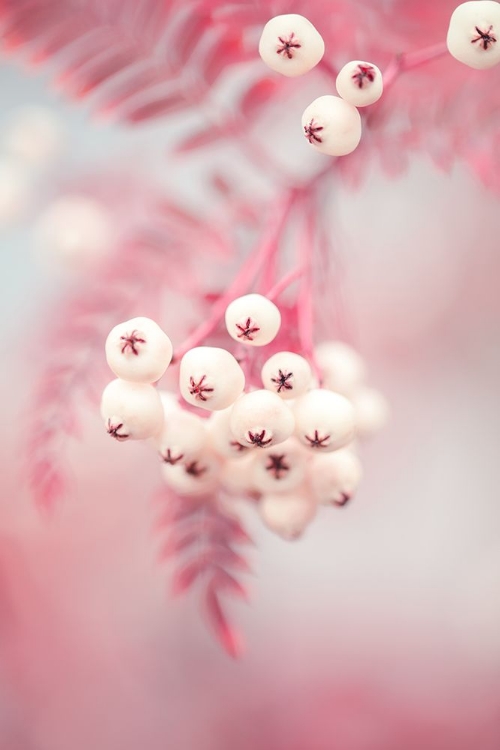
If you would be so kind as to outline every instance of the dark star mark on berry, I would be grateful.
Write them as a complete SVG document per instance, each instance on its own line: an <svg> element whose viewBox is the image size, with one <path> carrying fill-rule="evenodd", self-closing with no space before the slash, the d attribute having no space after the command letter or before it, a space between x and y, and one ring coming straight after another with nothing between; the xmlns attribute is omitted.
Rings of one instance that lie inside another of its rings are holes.
<svg viewBox="0 0 500 750"><path fill-rule="evenodd" d="M250 431L248 433L248 441L254 445L258 447L264 447L268 445L272 442L272 437L265 440L266 431L265 429L258 433L254 433Z"/></svg>
<svg viewBox="0 0 500 750"><path fill-rule="evenodd" d="M373 83L375 79L375 69L373 66L369 65L358 64L356 72L352 76L352 80L355 82L359 89L363 89L368 83Z"/></svg>
<svg viewBox="0 0 500 750"><path fill-rule="evenodd" d="M189 475L198 478L207 471L207 467L200 466L198 461L196 460L189 463L185 465L185 472Z"/></svg>
<svg viewBox="0 0 500 750"><path fill-rule="evenodd" d="M478 27L476 25L475 29L478 35L470 41L473 44L479 42L479 46L483 48L486 52L490 46L497 42L495 35L491 33L493 29L493 25L490 25L487 31L483 31Z"/></svg>
<svg viewBox="0 0 500 750"><path fill-rule="evenodd" d="M290 470L290 466L286 463L284 454L278 455L279 454L274 454L268 456L268 462L266 466L266 470L270 472L274 477L275 479L280 480Z"/></svg>
<svg viewBox="0 0 500 750"><path fill-rule="evenodd" d="M189 393L197 399L205 402L209 399L205 394L214 392L214 388L209 387L205 384L206 376L207 375L203 375L197 384L192 376L190 378L190 386Z"/></svg>
<svg viewBox="0 0 500 750"><path fill-rule="evenodd" d="M293 390L293 385L287 381L294 376L292 372L288 373L284 373L281 369L278 369L278 378L271 378L271 381L277 385L277 393L281 393L282 390Z"/></svg>
<svg viewBox="0 0 500 750"><path fill-rule="evenodd" d="M139 351L136 346L138 343L143 344L147 341L139 336L141 335L135 330L130 334L126 334L120 337L120 340L124 342L120 352L124 355L128 348L130 348L130 350L135 356L139 356Z"/></svg>
<svg viewBox="0 0 500 750"><path fill-rule="evenodd" d="M241 452L247 450L246 446L243 445L237 441L230 441L230 446L234 448L236 452Z"/></svg>
<svg viewBox="0 0 500 750"><path fill-rule="evenodd" d="M341 507L345 506L347 502L351 499L351 495L346 493L341 493L340 499L335 501L336 505L340 506Z"/></svg>
<svg viewBox="0 0 500 750"><path fill-rule="evenodd" d="M236 328L241 332L237 334L237 338L243 338L250 341L254 340L253 334L261 330L250 318L247 318L243 325L236 323Z"/></svg>
<svg viewBox="0 0 500 750"><path fill-rule="evenodd" d="M171 465L175 465L184 458L183 452L178 455L173 455L171 449L167 449L165 453L161 454L161 456L164 462Z"/></svg>
<svg viewBox="0 0 500 750"><path fill-rule="evenodd" d="M125 440L129 438L129 434L119 433L119 431L123 426L123 422L116 425L112 425L110 419L108 419L107 426L107 431L110 436L119 441Z"/></svg>
<svg viewBox="0 0 500 750"><path fill-rule="evenodd" d="M320 438L318 430L314 430L314 437L312 438L305 434L305 439L309 442L310 446L314 448L324 448L328 446L330 439L330 435L325 436Z"/></svg>
<svg viewBox="0 0 500 750"><path fill-rule="evenodd" d="M314 143L312 142L322 143L322 138L316 134L324 129L324 128L315 124L314 119L312 119L308 125L304 126L304 134L310 144Z"/></svg>
<svg viewBox="0 0 500 750"><path fill-rule="evenodd" d="M294 32L292 32L288 38L278 37L278 39L281 44L281 46L276 49L277 54L281 54L291 60L293 57L292 49L300 49L301 45L295 38Z"/></svg>

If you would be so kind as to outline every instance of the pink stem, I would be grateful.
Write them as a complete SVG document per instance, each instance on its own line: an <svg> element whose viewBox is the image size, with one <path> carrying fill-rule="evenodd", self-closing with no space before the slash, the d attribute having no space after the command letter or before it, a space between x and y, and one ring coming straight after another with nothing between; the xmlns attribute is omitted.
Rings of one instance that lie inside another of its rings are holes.
<svg viewBox="0 0 500 750"><path fill-rule="evenodd" d="M289 272L266 293L265 295L269 300L274 301L281 295L283 291L301 276L306 270L302 264L293 269Z"/></svg>
<svg viewBox="0 0 500 750"><path fill-rule="evenodd" d="M273 223L267 230L258 248L251 252L225 293L213 305L210 316L188 336L175 353L173 362L178 362L190 349L199 345L215 330L222 318L229 303L247 291L251 286L255 276L263 265L271 260L274 255L278 251L280 235L296 196L296 191L291 190L272 212L273 218Z"/></svg>
<svg viewBox="0 0 500 750"><path fill-rule="evenodd" d="M445 43L439 43L418 51L409 53L403 53L395 57L389 65L383 76L384 84L385 89L391 86L400 74L413 70L443 56L449 53Z"/></svg>
<svg viewBox="0 0 500 750"><path fill-rule="evenodd" d="M314 356L314 340L313 336L314 324L313 281L313 267L315 240L314 231L314 219L311 206L307 204L305 222L302 235L299 239L299 255L303 273L298 298L297 308L298 316L298 332L303 354L310 362L317 377L321 381L321 375Z"/></svg>

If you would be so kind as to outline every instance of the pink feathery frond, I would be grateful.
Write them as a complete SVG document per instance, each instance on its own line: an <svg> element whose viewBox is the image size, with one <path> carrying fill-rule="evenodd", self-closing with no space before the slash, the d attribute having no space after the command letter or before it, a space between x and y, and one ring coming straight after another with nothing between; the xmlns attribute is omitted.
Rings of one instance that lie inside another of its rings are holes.
<svg viewBox="0 0 500 750"><path fill-rule="evenodd" d="M137 227L129 239L114 255L107 266L96 273L94 282L72 296L58 312L56 318L45 326L44 349L46 363L33 394L29 425L26 430L27 473L31 490L38 506L50 510L68 491L69 482L62 450L65 438L78 437L79 418L78 407L82 395L90 396L95 407L97 401L95 384L102 372L94 364L102 360L104 343L111 328L121 320L130 318L135 314L158 316L165 289L183 289L195 296L199 295L198 282L190 267L197 254L191 252L193 245L201 252L221 257L227 256L229 245L222 232L171 202L157 198L146 227Z"/></svg>
<svg viewBox="0 0 500 750"><path fill-rule="evenodd" d="M242 34L236 26L229 30L224 24L214 25L208 11L198 2L184 3L153 0L80 0L70 3L65 0L1 0L0 5L0 32L3 52L14 54L21 50L34 66L54 60L55 82L67 96L78 99L94 95L96 110L102 113L113 113L129 123L139 123L200 102L228 65L248 59L249 55L242 44Z"/></svg>
<svg viewBox="0 0 500 750"><path fill-rule="evenodd" d="M230 622L221 602L221 596L232 596L248 602L248 590L236 577L236 573L250 573L251 569L246 559L235 547L254 544L241 523L235 516L226 512L221 506L216 497L198 498L180 497L168 489L157 495L161 505L161 512L154 526L155 533L168 535L159 548L159 561L172 563L174 567L171 577L170 590L173 596L183 595L198 583L203 595L207 621L218 640L229 655L236 657L240 655L242 646L241 636Z"/></svg>

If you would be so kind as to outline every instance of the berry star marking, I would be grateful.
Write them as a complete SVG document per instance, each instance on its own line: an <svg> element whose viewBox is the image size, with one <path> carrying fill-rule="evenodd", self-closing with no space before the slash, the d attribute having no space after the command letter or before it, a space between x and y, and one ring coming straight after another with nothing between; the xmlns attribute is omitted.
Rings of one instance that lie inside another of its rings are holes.
<svg viewBox="0 0 500 750"><path fill-rule="evenodd" d="M184 454L180 454L176 456L173 455L170 449L166 449L168 450L163 454L162 453L162 458L164 462L171 465L175 465L176 464L184 458Z"/></svg>
<svg viewBox="0 0 500 750"><path fill-rule="evenodd" d="M312 142L322 143L322 138L316 134L324 129L322 126L315 125L313 118L308 125L304 126L304 134L310 144L314 143Z"/></svg>
<svg viewBox="0 0 500 750"><path fill-rule="evenodd" d="M236 323L236 328L240 331L237 335L238 338L242 338L251 341L255 340L253 334L254 334L260 331L260 328L255 325L251 319L252 318L247 318L243 325Z"/></svg>
<svg viewBox="0 0 500 750"><path fill-rule="evenodd" d="M349 494L345 493L341 493L341 498L337 501L335 501L336 505L343 507L349 501L351 497Z"/></svg>
<svg viewBox="0 0 500 750"><path fill-rule="evenodd" d="M110 419L108 419L107 426L107 431L110 436L119 441L126 440L129 436L129 434L125 434L117 432L123 427L123 422L116 425L112 425Z"/></svg>
<svg viewBox="0 0 500 750"><path fill-rule="evenodd" d="M328 446L330 439L330 435L320 438L319 433L316 429L314 432L314 437L312 438L305 434L305 439L309 442L310 446L314 448L324 448Z"/></svg>
<svg viewBox="0 0 500 750"><path fill-rule="evenodd" d="M293 57L292 49L300 49L301 47L297 40L294 39L294 32L292 32L288 38L278 37L278 39L281 44L281 46L276 50L277 54L282 54L290 59L294 58Z"/></svg>
<svg viewBox="0 0 500 750"><path fill-rule="evenodd" d="M258 433L254 433L250 431L248 433L248 441L254 445L258 447L264 447L268 445L272 442L272 438L265 440L266 431L265 429Z"/></svg>
<svg viewBox="0 0 500 750"><path fill-rule="evenodd" d="M282 478L289 471L290 467L285 461L285 455L284 454L280 455L270 455L268 459L268 463L266 467L266 470L273 474L274 478L278 480Z"/></svg>
<svg viewBox="0 0 500 750"><path fill-rule="evenodd" d="M194 461L187 464L185 468L185 471L187 474L197 478L207 471L207 467L200 466L198 461Z"/></svg>
<svg viewBox="0 0 500 750"><path fill-rule="evenodd" d="M373 83L375 79L375 70L373 66L369 65L364 65L360 64L357 66L357 70L352 76L352 80L355 81L359 89L363 89L368 83Z"/></svg>
<svg viewBox="0 0 500 750"><path fill-rule="evenodd" d="M192 376L190 378L190 388L189 393L197 399L206 402L209 398L204 394L213 392L215 388L208 387L204 383L206 379L206 375L203 375L197 384Z"/></svg>
<svg viewBox="0 0 500 750"><path fill-rule="evenodd" d="M126 334L120 337L120 340L125 342L124 343L121 349L121 353L124 354L130 346L130 350L134 355L138 356L139 352L135 344L141 343L142 344L146 343L145 339L141 338L135 329L130 335Z"/></svg>
<svg viewBox="0 0 500 750"><path fill-rule="evenodd" d="M476 25L475 29L478 35L470 41L473 44L480 42L479 46L483 48L486 52L490 46L497 42L496 37L492 33L493 27L491 24L487 31L483 31L478 27Z"/></svg>
<svg viewBox="0 0 500 750"><path fill-rule="evenodd" d="M271 381L277 385L277 393L281 393L282 390L293 390L293 386L289 383L289 379L293 377L293 372L288 373L284 373L281 369L278 369L278 378L271 378Z"/></svg>

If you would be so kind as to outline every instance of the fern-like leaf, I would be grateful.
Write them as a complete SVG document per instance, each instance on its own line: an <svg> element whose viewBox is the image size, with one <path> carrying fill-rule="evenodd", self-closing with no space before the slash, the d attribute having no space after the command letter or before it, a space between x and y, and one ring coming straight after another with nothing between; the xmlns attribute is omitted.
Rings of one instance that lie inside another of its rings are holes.
<svg viewBox="0 0 500 750"><path fill-rule="evenodd" d="M174 565L170 587L172 595L177 596L188 592L197 583L201 589L207 621L215 636L229 655L236 657L240 655L243 644L241 636L229 619L222 602L224 595L248 601L248 589L237 579L237 574L252 572L245 557L235 548L253 543L240 521L223 510L216 497L198 498L192 499L178 496L169 490L164 490L158 494L161 505L161 512L155 524L155 531L163 536L167 534L160 547L159 558L161 562L169 562Z"/></svg>

